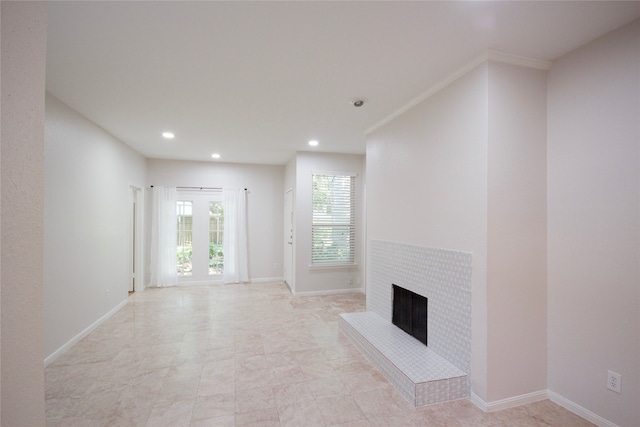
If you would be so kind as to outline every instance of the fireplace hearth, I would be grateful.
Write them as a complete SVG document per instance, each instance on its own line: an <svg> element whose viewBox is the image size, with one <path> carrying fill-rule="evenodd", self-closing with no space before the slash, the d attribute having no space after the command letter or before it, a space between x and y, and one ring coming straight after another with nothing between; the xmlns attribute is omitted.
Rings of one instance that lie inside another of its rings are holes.
<svg viewBox="0 0 640 427"><path fill-rule="evenodd" d="M427 334L428 298L401 287L393 284L392 323L427 346Z"/></svg>

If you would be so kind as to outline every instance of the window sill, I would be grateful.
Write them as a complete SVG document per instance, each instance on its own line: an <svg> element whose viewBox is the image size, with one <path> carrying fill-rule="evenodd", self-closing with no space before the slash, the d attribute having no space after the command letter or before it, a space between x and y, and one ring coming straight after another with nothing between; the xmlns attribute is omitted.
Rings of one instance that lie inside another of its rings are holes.
<svg viewBox="0 0 640 427"><path fill-rule="evenodd" d="M312 270L325 270L332 269L330 270L341 269L357 269L358 265L355 263L351 264L315 264L309 265L309 269Z"/></svg>

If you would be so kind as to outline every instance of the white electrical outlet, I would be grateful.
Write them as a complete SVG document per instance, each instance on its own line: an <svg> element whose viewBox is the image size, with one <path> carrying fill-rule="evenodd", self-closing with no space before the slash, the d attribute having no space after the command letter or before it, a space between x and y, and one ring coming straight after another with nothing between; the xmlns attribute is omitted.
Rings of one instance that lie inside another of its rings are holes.
<svg viewBox="0 0 640 427"><path fill-rule="evenodd" d="M612 371L608 371L607 380L607 388L615 392L620 393L621 393L621 374Z"/></svg>
<svg viewBox="0 0 640 427"><path fill-rule="evenodd" d="M109 289L106 289L105 292L105 301L108 301L109 299Z"/></svg>

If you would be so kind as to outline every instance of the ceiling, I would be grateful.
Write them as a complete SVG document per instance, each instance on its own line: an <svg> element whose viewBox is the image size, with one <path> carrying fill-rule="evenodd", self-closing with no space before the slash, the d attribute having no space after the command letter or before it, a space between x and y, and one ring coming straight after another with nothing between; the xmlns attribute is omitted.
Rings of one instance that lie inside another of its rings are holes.
<svg viewBox="0 0 640 427"><path fill-rule="evenodd" d="M61 1L49 3L47 70L46 90L148 158L174 159L269 164L285 164L296 151L365 153L366 131L395 113L449 74L489 49L550 61L587 42L640 17L640 2L561 2L521 1L516 2L454 1L431 2L305 1L283 2L194 2L176 1L142 2ZM369 102L355 109L348 100L364 96ZM176 134L170 141L160 135L167 130ZM320 142L314 149L306 144L313 138ZM219 161L211 158L213 152L221 154Z"/></svg>

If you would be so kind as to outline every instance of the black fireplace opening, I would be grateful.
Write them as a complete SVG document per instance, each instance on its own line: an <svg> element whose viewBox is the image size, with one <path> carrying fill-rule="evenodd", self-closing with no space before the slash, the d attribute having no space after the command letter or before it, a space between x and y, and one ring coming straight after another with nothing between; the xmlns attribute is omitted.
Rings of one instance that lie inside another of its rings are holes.
<svg viewBox="0 0 640 427"><path fill-rule="evenodd" d="M393 291L393 300L392 323L400 328L410 335L427 345L427 314L428 298L417 294L392 283Z"/></svg>

